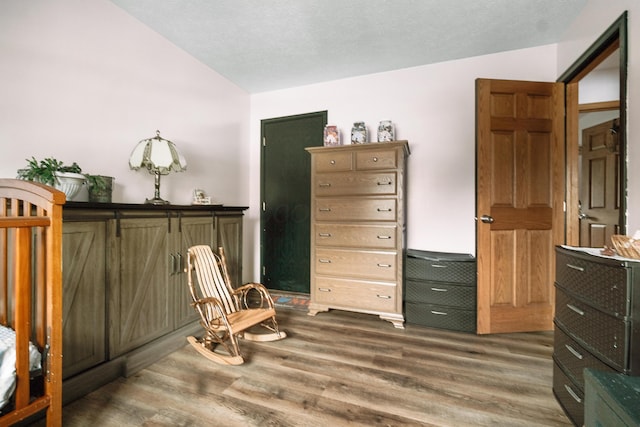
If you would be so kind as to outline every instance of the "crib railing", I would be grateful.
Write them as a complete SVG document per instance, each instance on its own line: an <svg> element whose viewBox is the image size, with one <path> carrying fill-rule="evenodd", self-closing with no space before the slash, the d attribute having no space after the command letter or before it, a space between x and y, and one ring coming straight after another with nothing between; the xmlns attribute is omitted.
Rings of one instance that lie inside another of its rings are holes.
<svg viewBox="0 0 640 427"><path fill-rule="evenodd" d="M62 206L65 202L65 194L51 187L36 183L12 179L0 179L0 323L14 329L16 336L16 366L17 382L14 397L14 409L0 417L0 425L10 425L46 409L47 426L61 426L62 390ZM29 372L29 341L37 345L44 356L42 361L44 380L43 395L34 397L30 389Z"/></svg>

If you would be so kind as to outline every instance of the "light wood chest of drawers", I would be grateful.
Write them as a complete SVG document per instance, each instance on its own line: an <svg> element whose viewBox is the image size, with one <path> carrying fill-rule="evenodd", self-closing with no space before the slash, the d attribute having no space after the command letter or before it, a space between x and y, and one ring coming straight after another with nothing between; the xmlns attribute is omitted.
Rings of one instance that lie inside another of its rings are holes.
<svg viewBox="0 0 640 427"><path fill-rule="evenodd" d="M409 149L407 141L390 142L332 147L311 147L306 149L312 155L311 222L311 278L309 316L331 309L348 310L378 315L398 328L404 328L402 305L403 251L405 247L405 213L406 165Z"/></svg>

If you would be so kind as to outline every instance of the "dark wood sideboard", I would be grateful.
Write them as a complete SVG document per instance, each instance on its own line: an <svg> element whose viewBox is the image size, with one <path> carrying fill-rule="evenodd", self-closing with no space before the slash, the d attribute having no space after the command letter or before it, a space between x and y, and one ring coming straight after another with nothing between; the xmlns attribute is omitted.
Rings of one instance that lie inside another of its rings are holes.
<svg viewBox="0 0 640 427"><path fill-rule="evenodd" d="M222 246L227 256L232 280L236 286L242 282L242 226L245 207L232 207L220 205L159 206L138 204L102 204L69 202L63 208L63 402L68 403L121 376L129 376L183 346L188 335L198 333L201 328L196 314L190 305L185 268L187 247L198 244L208 244L215 248Z"/></svg>

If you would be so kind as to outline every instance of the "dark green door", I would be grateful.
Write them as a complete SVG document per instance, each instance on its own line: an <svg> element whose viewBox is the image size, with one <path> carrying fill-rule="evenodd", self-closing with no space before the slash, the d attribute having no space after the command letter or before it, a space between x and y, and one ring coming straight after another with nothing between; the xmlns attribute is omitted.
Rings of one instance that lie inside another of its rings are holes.
<svg viewBox="0 0 640 427"><path fill-rule="evenodd" d="M323 131L327 121L327 111L286 117L262 120L261 125L262 146L261 181L262 212L261 217L261 248L262 282L267 288L293 292L309 293L310 289L310 166L310 156L303 148L323 145Z"/></svg>

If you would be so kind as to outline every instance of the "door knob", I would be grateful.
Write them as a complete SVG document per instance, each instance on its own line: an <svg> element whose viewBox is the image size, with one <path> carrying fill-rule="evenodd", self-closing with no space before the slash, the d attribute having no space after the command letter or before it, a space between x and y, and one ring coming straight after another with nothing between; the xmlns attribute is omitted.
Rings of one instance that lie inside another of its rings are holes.
<svg viewBox="0 0 640 427"><path fill-rule="evenodd" d="M494 222L494 218L492 216L488 215L482 215L481 220L484 223L488 223L490 224Z"/></svg>

